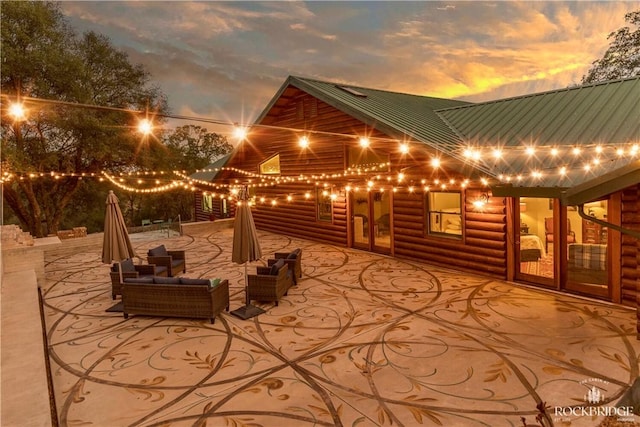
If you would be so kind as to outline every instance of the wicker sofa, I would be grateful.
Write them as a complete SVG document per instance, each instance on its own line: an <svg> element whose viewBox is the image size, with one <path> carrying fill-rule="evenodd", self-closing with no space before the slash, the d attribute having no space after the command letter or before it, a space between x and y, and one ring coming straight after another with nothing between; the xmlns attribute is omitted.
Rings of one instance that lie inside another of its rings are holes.
<svg viewBox="0 0 640 427"><path fill-rule="evenodd" d="M186 272L186 258L184 250L167 250L164 245L160 245L160 246L150 249L147 256L148 264L153 264L159 266L167 267L169 277L173 277L180 273Z"/></svg>
<svg viewBox="0 0 640 427"><path fill-rule="evenodd" d="M215 317L224 310L229 311L229 283L227 279L213 282L207 279L178 278L166 277L146 277L135 279L125 279L122 289L123 316L127 320L130 314L171 317L202 318L210 319L211 323L215 322Z"/></svg>
<svg viewBox="0 0 640 427"><path fill-rule="evenodd" d="M135 265L132 259L127 259L119 263L113 263L110 271L110 275L112 286L112 298L115 299L117 295L121 295L121 279L138 278L147 276L151 277L156 276L166 277L168 273L167 267L152 265Z"/></svg>
<svg viewBox="0 0 640 427"><path fill-rule="evenodd" d="M283 259L279 259L270 267L257 267L257 271L255 275L247 275L248 283L247 288L248 296L248 300L267 301L274 301L277 307L280 298L287 294L288 289L293 285L292 274Z"/></svg>
<svg viewBox="0 0 640 427"><path fill-rule="evenodd" d="M268 259L268 266L270 267L277 262L278 259L283 259L288 266L289 269L292 273L293 286L297 285L297 279L302 277L302 266L301 268L302 250L298 248L290 252L280 252L274 254L274 259Z"/></svg>

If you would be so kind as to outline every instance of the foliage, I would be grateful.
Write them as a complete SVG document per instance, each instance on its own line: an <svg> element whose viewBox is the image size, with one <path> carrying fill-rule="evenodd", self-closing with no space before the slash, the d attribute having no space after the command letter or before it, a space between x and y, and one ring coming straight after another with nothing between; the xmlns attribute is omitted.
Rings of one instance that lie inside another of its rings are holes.
<svg viewBox="0 0 640 427"><path fill-rule="evenodd" d="M39 237L44 234L43 221L47 226L49 234L56 232L82 181L78 175L96 173L104 170L130 170L136 167L137 154L141 151L137 136L131 131L138 118L133 114L101 108L78 108L70 105L76 103L140 110L152 105L160 112L166 111L166 101L159 89L150 85L148 73L140 66L131 64L126 54L115 49L107 38L91 32L78 36L68 26L57 4L48 2L4 2L1 9L1 44L3 110L9 100L36 98L63 101L56 103L26 103L29 113L29 120L20 122L2 120L2 167L4 173L17 172L34 174L34 179L12 180L3 184L3 198L24 229ZM66 173L58 179L37 178L41 173L46 174L51 171ZM142 147L154 151L155 147Z"/></svg>
<svg viewBox="0 0 640 427"><path fill-rule="evenodd" d="M181 171L189 175L198 169L202 169L221 156L230 152L233 148L224 136L215 133L209 132L203 127L192 125L184 125L166 133L160 137L162 149L152 150L145 156L149 169L157 171ZM128 203L126 207L130 224L140 224L141 219L150 219L177 220L178 215L183 221L193 219L195 204L193 191L180 188L166 193L133 195L128 196Z"/></svg>
<svg viewBox="0 0 640 427"><path fill-rule="evenodd" d="M210 133L206 129L199 126L189 125L176 128L171 134L167 135L164 142L169 152L169 157L171 161L170 168L173 170L188 170L202 169L216 159L230 152L233 148L224 136L214 133Z"/></svg>
<svg viewBox="0 0 640 427"><path fill-rule="evenodd" d="M638 27L633 33L630 28L626 26L615 31L609 34L608 39L612 39L611 43L609 47L602 58L593 62L593 66L582 80L583 84L592 83L636 76L640 75L640 10L625 14L625 21Z"/></svg>

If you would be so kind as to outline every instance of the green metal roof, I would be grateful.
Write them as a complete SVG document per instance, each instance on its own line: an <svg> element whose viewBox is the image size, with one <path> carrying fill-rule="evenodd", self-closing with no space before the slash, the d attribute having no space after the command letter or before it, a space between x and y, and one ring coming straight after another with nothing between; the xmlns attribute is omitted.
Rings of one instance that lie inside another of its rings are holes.
<svg viewBox="0 0 640 427"><path fill-rule="evenodd" d="M614 188L628 184L637 175L639 151L635 157L628 155L629 146L640 143L640 77L612 81L475 104L460 101L399 93L306 78L290 76L254 123L260 124L289 87L295 87L352 116L393 138L419 141L495 178L495 192L504 195L537 194L541 197L561 197L568 188L576 187L580 190L571 194L571 202L586 201L606 195L600 193L605 188L599 183L604 179ZM466 157L463 151L470 146L485 152L478 161ZM493 147L503 148L503 158L496 160L490 158ZM617 155L613 149L623 145L628 152L623 156ZM537 149L534 155L525 155L524 148L531 145ZM581 146L582 152L578 155L571 154L569 150ZM560 156L551 155L551 147L560 148ZM561 166L568 168L565 175L558 173ZM606 149L601 153L595 153L599 144ZM583 166L588 163L592 166L588 170ZM595 157L599 159L598 164L593 163Z"/></svg>
<svg viewBox="0 0 640 427"><path fill-rule="evenodd" d="M484 148L486 153L482 161L494 177L522 175L522 179L509 182L514 187L572 187L586 183L633 163L634 157L629 155L619 156L615 151L614 146L626 145L627 153L630 145L640 143L640 77L632 78L564 89L441 110L437 112L460 137L456 152L461 153L469 146ZM490 160L490 147L502 147L505 154L501 160ZM536 153L530 157L524 151L524 147L530 145L536 147ZM560 155L554 156L550 154L550 147L559 147ZM563 177L558 171L563 166L567 167L568 174ZM578 156L570 151L574 147L583 148ZM604 146L604 150L601 154L595 151L598 145ZM538 171L543 175L536 177L531 175L531 171ZM591 162L591 168L587 171L584 166ZM595 158L599 158L599 164L592 163Z"/></svg>
<svg viewBox="0 0 640 427"><path fill-rule="evenodd" d="M231 156L231 152L221 157L201 170L190 175L189 178L196 180L211 182L221 173L220 169L226 165Z"/></svg>
<svg viewBox="0 0 640 427"><path fill-rule="evenodd" d="M448 147L458 147L458 137L443 121L434 111L457 106L468 105L468 102L400 93L316 80L302 77L290 76L281 87L278 92L256 120L258 124L264 119L280 97L289 86L293 86L358 119L370 126L392 137L402 139L408 137L414 140L422 142L438 150L448 151Z"/></svg>

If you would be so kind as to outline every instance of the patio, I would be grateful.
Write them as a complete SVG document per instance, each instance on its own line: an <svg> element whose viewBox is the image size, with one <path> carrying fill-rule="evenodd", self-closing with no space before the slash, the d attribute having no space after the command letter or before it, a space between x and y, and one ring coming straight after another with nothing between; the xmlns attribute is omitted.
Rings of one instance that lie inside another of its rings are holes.
<svg viewBox="0 0 640 427"><path fill-rule="evenodd" d="M125 321L122 314L104 311L113 305L107 265L101 263L101 248L47 260L43 299L55 399L60 425L141 426L374 426L379 425L522 426L521 416L534 425L538 402L547 402L555 425L596 426L604 417L555 416L554 408L589 407L584 397L595 383L603 396L600 406L613 406L637 377L640 342L636 340L634 310L431 266L259 231L265 261L273 253L302 247L303 277L275 307L271 304L258 304L268 312L245 322L224 312L213 325L204 320L134 316ZM244 268L231 262L232 229L170 237L155 231L130 236L139 256L158 244L187 251L187 277L227 278L231 286L231 311L244 304Z"/></svg>

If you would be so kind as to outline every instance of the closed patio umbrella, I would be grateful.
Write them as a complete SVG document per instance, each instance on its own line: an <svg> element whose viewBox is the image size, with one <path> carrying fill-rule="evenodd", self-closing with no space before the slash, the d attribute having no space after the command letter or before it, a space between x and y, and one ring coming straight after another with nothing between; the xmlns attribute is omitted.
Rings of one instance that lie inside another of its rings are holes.
<svg viewBox="0 0 640 427"><path fill-rule="evenodd" d="M245 278L245 286L246 302L245 306L231 312L234 315L243 319L250 318L265 312L261 308L251 305L249 299L248 289L247 262L259 260L262 256L262 253L257 234L249 202L248 189L245 187L241 192L238 198L237 208L235 213L233 243L232 250L232 262L240 264L244 264Z"/></svg>
<svg viewBox="0 0 640 427"><path fill-rule="evenodd" d="M106 200L106 210L104 228L103 248L102 255L102 262L108 264L115 261L119 265L120 261L136 256L130 240L124 219L115 194L110 190ZM122 273L119 267L120 280L122 281Z"/></svg>

